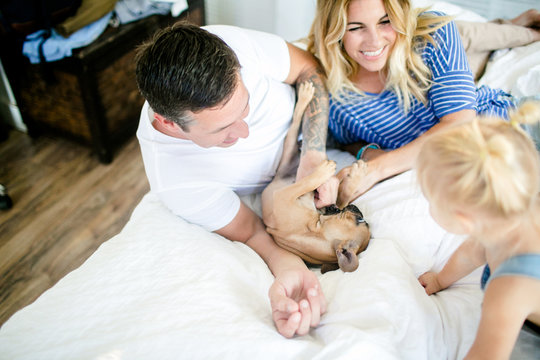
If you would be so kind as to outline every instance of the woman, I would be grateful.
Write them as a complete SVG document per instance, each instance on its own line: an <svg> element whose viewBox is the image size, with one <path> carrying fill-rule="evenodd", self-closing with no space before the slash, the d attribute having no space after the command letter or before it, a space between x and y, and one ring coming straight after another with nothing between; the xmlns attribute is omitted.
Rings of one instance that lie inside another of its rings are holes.
<svg viewBox="0 0 540 360"><path fill-rule="evenodd" d="M330 96L330 130L335 139L360 160L338 173L341 182L337 206L343 207L380 181L411 168L426 137L453 124L470 121L477 114L507 117L507 109L513 106L512 98L501 91L484 87L476 89L459 34L454 22L442 14L413 9L408 0L327 0L318 2L316 16L310 33L308 49L318 57L327 73Z"/></svg>

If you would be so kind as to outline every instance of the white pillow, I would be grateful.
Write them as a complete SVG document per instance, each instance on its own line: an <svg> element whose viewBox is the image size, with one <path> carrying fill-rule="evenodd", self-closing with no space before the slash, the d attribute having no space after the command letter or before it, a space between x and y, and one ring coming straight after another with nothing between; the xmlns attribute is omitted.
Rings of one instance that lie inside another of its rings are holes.
<svg viewBox="0 0 540 360"><path fill-rule="evenodd" d="M465 9L463 7L443 1L425 0L412 0L411 3L413 7L431 7L431 10L434 10L444 12L445 14L455 16L456 20L468 21L481 22L485 22L488 20L486 18L478 14L473 11Z"/></svg>

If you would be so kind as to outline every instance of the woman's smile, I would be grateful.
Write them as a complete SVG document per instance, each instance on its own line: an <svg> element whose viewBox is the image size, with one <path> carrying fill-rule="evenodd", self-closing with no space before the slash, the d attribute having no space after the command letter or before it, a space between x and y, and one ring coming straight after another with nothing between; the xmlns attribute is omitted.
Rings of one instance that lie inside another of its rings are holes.
<svg viewBox="0 0 540 360"><path fill-rule="evenodd" d="M384 46L377 50L371 51L361 51L361 52L365 57L370 58L377 58L382 54L386 47L387 46Z"/></svg>

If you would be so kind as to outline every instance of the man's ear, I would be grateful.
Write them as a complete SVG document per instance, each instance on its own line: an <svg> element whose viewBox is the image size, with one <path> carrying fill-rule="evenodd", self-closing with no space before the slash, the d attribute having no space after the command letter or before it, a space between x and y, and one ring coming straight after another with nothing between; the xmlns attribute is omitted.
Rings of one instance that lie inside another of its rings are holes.
<svg viewBox="0 0 540 360"><path fill-rule="evenodd" d="M159 124L161 128L164 128L170 130L175 130L177 126L173 121L167 119L163 116L157 113L154 113L154 118Z"/></svg>
<svg viewBox="0 0 540 360"><path fill-rule="evenodd" d="M157 113L154 113L153 116L154 118L153 125L155 129L167 135L183 139L189 139L189 137L183 129L176 123L172 121Z"/></svg>

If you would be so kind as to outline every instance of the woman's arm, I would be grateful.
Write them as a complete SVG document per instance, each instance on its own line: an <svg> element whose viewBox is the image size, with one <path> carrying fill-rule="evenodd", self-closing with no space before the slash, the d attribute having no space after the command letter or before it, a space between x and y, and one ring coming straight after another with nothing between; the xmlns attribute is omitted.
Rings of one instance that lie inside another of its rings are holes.
<svg viewBox="0 0 540 360"><path fill-rule="evenodd" d="M363 159L367 161L359 161L352 165L340 171L337 175L340 181L338 196L338 206L342 207L353 201L377 183L383 180L411 169L414 165L423 144L430 135L440 131L453 125L470 121L474 118L475 114L474 110L465 109L449 114L441 118L439 123L435 125L423 134L411 142L397 149L390 151L384 151L376 149L367 149L364 153Z"/></svg>
<svg viewBox="0 0 540 360"><path fill-rule="evenodd" d="M379 181L411 169L414 165L421 148L427 137L444 129L457 124L470 121L474 118L475 114L474 110L463 110L447 115L440 119L439 123L435 125L423 134L411 142L395 150L383 153L379 158L373 158L373 168L377 170ZM367 149L366 156L369 156L369 152L376 149Z"/></svg>

